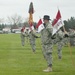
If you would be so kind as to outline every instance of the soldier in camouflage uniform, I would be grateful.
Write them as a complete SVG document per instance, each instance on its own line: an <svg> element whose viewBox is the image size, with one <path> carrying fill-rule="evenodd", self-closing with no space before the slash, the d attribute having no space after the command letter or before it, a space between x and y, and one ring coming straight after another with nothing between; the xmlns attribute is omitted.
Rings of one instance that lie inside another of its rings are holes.
<svg viewBox="0 0 75 75"><path fill-rule="evenodd" d="M63 41L64 42L64 46L68 46L70 40L69 35L70 34L66 31L65 30Z"/></svg>
<svg viewBox="0 0 75 75"><path fill-rule="evenodd" d="M28 44L29 41L29 29L26 29L25 32L25 39Z"/></svg>
<svg viewBox="0 0 75 75"><path fill-rule="evenodd" d="M74 29L70 29L69 36L70 47L71 46L75 46L75 43L72 42L75 42L75 30Z"/></svg>
<svg viewBox="0 0 75 75"><path fill-rule="evenodd" d="M31 30L29 33L29 38L31 47L33 52L35 53L36 48L34 47L36 47L35 44L35 39L39 37L35 34L35 30Z"/></svg>
<svg viewBox="0 0 75 75"><path fill-rule="evenodd" d="M70 29L70 30L69 34L68 32L65 32L63 40L64 44L64 45L68 45L69 42L71 46L71 40L73 40L75 36L75 34L74 30Z"/></svg>
<svg viewBox="0 0 75 75"><path fill-rule="evenodd" d="M63 43L64 37L64 32L59 29L57 33L56 34L57 47L58 58L61 59L62 57L62 48L64 45L64 41Z"/></svg>
<svg viewBox="0 0 75 75"><path fill-rule="evenodd" d="M68 35L64 32L63 27L61 30L61 28L56 32L55 37L55 39L53 39L53 43L57 45L57 49L58 59L61 59L62 57L62 48L65 44L66 39L67 37L66 38L65 34Z"/></svg>
<svg viewBox="0 0 75 75"><path fill-rule="evenodd" d="M47 62L48 66L48 68L42 71L47 72L53 71L52 70L52 47L53 47L52 43L52 39L51 38L53 29L51 23L49 22L50 18L48 15L44 15L43 22L44 20L44 24L43 24L45 28L42 30L41 31L41 36L42 46L43 50L42 51L45 58Z"/></svg>
<svg viewBox="0 0 75 75"><path fill-rule="evenodd" d="M69 39L69 37L73 37L74 35L74 33L70 33L69 35L66 31L64 33L63 29L61 30L62 29L58 30L56 34L55 35L55 39L53 39L53 43L56 44L57 44L57 48L58 58L61 59L62 57L62 48L65 44L66 42L68 45Z"/></svg>
<svg viewBox="0 0 75 75"><path fill-rule="evenodd" d="M25 26L23 26L21 30L21 42L23 47L25 44L25 34L24 29L25 31Z"/></svg>

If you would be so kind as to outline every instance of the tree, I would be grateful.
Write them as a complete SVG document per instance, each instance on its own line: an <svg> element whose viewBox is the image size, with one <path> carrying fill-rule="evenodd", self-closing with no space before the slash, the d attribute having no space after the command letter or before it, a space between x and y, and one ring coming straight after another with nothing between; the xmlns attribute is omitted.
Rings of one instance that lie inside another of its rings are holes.
<svg viewBox="0 0 75 75"><path fill-rule="evenodd" d="M2 18L0 18L0 29L1 31L4 27L4 23L3 25L4 22L4 19Z"/></svg>
<svg viewBox="0 0 75 75"><path fill-rule="evenodd" d="M75 29L75 18L73 17L69 18L71 19L65 20L64 21L64 25L66 30L69 31L70 27L71 29Z"/></svg>
<svg viewBox="0 0 75 75"><path fill-rule="evenodd" d="M22 23L23 19L22 17L16 14L12 15L14 16L8 17L8 21L14 28L18 27L19 24Z"/></svg>
<svg viewBox="0 0 75 75"><path fill-rule="evenodd" d="M0 24L3 24L4 23L4 19L2 18L0 18Z"/></svg>

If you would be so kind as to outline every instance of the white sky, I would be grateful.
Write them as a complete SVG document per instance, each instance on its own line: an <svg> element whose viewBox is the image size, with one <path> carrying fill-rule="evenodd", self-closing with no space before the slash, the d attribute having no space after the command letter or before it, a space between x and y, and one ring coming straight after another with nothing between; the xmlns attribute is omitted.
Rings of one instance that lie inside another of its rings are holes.
<svg viewBox="0 0 75 75"><path fill-rule="evenodd" d="M51 19L55 18L56 14L58 10L59 7L62 16L62 20L66 20L72 16L75 17L75 0L0 0L0 18L8 19L7 18L8 15L9 17L15 14L17 14L25 18L26 18L30 15L28 14L29 6L30 2L33 2L35 13L33 14L33 18L35 22L37 22L41 16L42 19L43 17L43 15L48 15L52 18Z"/></svg>

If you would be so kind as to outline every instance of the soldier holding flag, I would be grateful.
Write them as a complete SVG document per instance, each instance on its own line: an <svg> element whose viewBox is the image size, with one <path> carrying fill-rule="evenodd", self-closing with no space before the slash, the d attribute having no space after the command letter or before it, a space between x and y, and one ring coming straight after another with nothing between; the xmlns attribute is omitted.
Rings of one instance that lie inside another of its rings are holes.
<svg viewBox="0 0 75 75"><path fill-rule="evenodd" d="M36 36L35 31L33 24L33 15L34 11L33 4L31 1L29 8L29 21L30 27L29 38L31 47L33 52L35 53L36 48L35 47L35 38L38 38L38 36Z"/></svg>
<svg viewBox="0 0 75 75"><path fill-rule="evenodd" d="M55 37L54 42L58 43L57 44L57 48L58 58L61 59L62 55L62 51L63 43L64 33L64 29L63 31L60 29L63 25L61 18L60 10L58 10L56 17L53 22L52 24L53 28L53 35L56 35L56 39Z"/></svg>
<svg viewBox="0 0 75 75"><path fill-rule="evenodd" d="M51 72L52 70L52 50L53 44L52 46L52 41L51 36L52 38L52 33L53 29L51 23L49 22L50 18L48 15L44 15L43 22L44 20L44 24L42 25L44 25L44 29L41 30L41 36L42 46L43 50L42 51L45 58L47 62L48 66L48 68L42 71L47 72Z"/></svg>

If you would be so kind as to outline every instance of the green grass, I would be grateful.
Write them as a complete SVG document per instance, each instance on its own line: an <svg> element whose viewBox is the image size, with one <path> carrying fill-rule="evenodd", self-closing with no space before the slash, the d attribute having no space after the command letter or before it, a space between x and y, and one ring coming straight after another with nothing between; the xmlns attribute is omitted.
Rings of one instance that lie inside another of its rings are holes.
<svg viewBox="0 0 75 75"><path fill-rule="evenodd" d="M75 47L71 47L72 54L72 58L70 52L69 47L63 47L62 56L63 54L62 60L58 60L56 46L54 46L53 51L53 72L46 73L45 74L42 70L46 68L47 66L47 64L44 58L43 59L43 55L41 49L42 49L41 46L40 39L37 39L36 42L36 54L33 54L30 46L29 43L25 43L27 44L23 47L21 45L20 35L18 34L0 34L0 75L75 75ZM74 60L74 64L73 62Z"/></svg>

